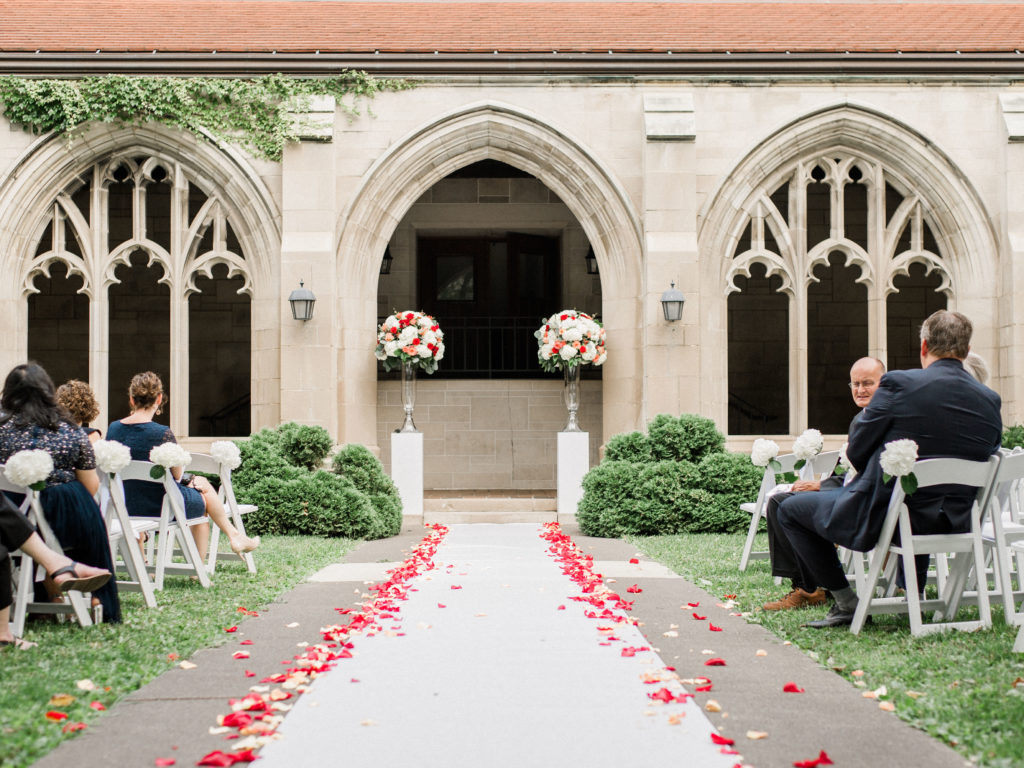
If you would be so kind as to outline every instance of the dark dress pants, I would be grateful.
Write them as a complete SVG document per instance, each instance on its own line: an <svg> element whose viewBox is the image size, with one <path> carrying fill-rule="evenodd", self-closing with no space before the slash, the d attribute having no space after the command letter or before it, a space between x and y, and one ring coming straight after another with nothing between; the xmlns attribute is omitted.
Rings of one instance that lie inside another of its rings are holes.
<svg viewBox="0 0 1024 768"><path fill-rule="evenodd" d="M804 576L800 571L796 553L791 543L780 527L778 520L778 509L782 502L799 494L792 492L783 492L770 496L766 505L766 513L768 544L772 576L790 579L794 587L798 587L810 592L816 590L816 584L804 580Z"/></svg>
<svg viewBox="0 0 1024 768"><path fill-rule="evenodd" d="M830 510L841 489L793 494L779 505L776 518L783 535L791 545L800 579L803 583L820 586L831 592L848 587L849 583L839 559L834 543L827 538L822 525L824 516L819 510Z"/></svg>

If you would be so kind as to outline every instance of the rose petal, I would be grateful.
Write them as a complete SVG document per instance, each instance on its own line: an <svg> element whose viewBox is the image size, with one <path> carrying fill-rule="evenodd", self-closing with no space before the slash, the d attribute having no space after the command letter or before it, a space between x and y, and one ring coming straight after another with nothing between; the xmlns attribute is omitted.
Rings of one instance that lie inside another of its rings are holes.
<svg viewBox="0 0 1024 768"><path fill-rule="evenodd" d="M710 734L712 743L719 745L730 746L734 745L734 740L720 735L717 733L713 732Z"/></svg>
<svg viewBox="0 0 1024 768"><path fill-rule="evenodd" d="M711 712L718 712L722 711L721 705L715 700L709 699L704 706L705 710Z"/></svg>
<svg viewBox="0 0 1024 768"><path fill-rule="evenodd" d="M155 758L155 766L162 767L172 766L176 764L176 760L173 758Z"/></svg>
<svg viewBox="0 0 1024 768"><path fill-rule="evenodd" d="M639 560L636 558L632 558L627 561L631 564L639 564Z"/></svg>
<svg viewBox="0 0 1024 768"><path fill-rule="evenodd" d="M895 711L896 708L894 703L890 701L883 701L878 704L880 710L891 712Z"/></svg>
<svg viewBox="0 0 1024 768"><path fill-rule="evenodd" d="M245 651L236 651L232 653L232 658L237 660L246 659L250 658L250 654Z"/></svg>
<svg viewBox="0 0 1024 768"><path fill-rule="evenodd" d="M224 629L225 633L233 633L237 631L238 629L237 624L236 626L232 626Z"/></svg>
<svg viewBox="0 0 1024 768"><path fill-rule="evenodd" d="M768 733L760 731L748 730L746 734L747 739L754 740L760 740L764 739L768 737Z"/></svg>
<svg viewBox="0 0 1024 768"><path fill-rule="evenodd" d="M442 609L447 607L446 606L446 605L441 603L437 603L437 607Z"/></svg>
<svg viewBox="0 0 1024 768"><path fill-rule="evenodd" d="M717 626L712 623L709 622L709 630L715 632L719 632L723 631L722 628Z"/></svg>
<svg viewBox="0 0 1024 768"><path fill-rule="evenodd" d="M816 759L802 761L798 761L793 763L794 768L815 768L818 766L835 764L834 763L823 749Z"/></svg>
<svg viewBox="0 0 1024 768"><path fill-rule="evenodd" d="M713 686L710 683L705 685L695 687L696 692L710 692Z"/></svg>
<svg viewBox="0 0 1024 768"><path fill-rule="evenodd" d="M62 728L62 732L67 733L71 733L83 730L88 726L82 722L67 722Z"/></svg>
<svg viewBox="0 0 1024 768"><path fill-rule="evenodd" d="M96 711L106 711L107 708L100 701L94 701L89 704L90 708Z"/></svg>
<svg viewBox="0 0 1024 768"><path fill-rule="evenodd" d="M726 663L724 659L716 657L709 659L705 661L704 666L726 666Z"/></svg>
<svg viewBox="0 0 1024 768"><path fill-rule="evenodd" d="M68 715L65 713L51 710L46 712L45 715L46 719L56 722L62 721L67 719Z"/></svg>
<svg viewBox="0 0 1024 768"><path fill-rule="evenodd" d="M793 682L786 682L783 687L783 691L789 693L802 693L806 691Z"/></svg>
<svg viewBox="0 0 1024 768"><path fill-rule="evenodd" d="M249 670L245 670L244 673L246 677L251 678L256 676L256 673Z"/></svg>
<svg viewBox="0 0 1024 768"><path fill-rule="evenodd" d="M454 590L458 590L462 589L462 586L460 585L451 585L450 589Z"/></svg>
<svg viewBox="0 0 1024 768"><path fill-rule="evenodd" d="M245 646L253 645L253 641L249 639L245 640L241 641L240 640L239 645L247 645Z"/></svg>
<svg viewBox="0 0 1024 768"><path fill-rule="evenodd" d="M48 706L53 707L66 707L71 705L76 700L73 696L63 693L58 694L54 694L48 702Z"/></svg>
<svg viewBox="0 0 1024 768"><path fill-rule="evenodd" d="M640 594L643 590L636 583L630 587L626 589L627 593L634 594Z"/></svg>
<svg viewBox="0 0 1024 768"><path fill-rule="evenodd" d="M698 620L706 620L708 616L702 615L700 615L694 612L692 615L693 619Z"/></svg>
<svg viewBox="0 0 1024 768"><path fill-rule="evenodd" d="M89 679L84 679L76 682L76 687L80 690L86 691L90 691L95 690L97 686Z"/></svg>

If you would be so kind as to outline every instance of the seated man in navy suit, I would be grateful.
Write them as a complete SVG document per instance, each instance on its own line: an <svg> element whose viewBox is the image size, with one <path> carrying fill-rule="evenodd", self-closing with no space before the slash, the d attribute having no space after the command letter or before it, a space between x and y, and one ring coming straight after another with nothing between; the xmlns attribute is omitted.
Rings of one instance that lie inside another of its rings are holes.
<svg viewBox="0 0 1024 768"><path fill-rule="evenodd" d="M1002 427L999 396L965 372L962 362L968 353L972 330L971 322L960 313L941 310L929 316L921 327L921 369L889 372L851 430L846 456L858 473L851 483L838 490L796 495L781 504L777 521L792 544L805 583L818 585L831 592L836 601L824 619L807 624L815 628L850 625L858 602L836 554L835 544L857 551L869 551L878 542L895 478L885 484L878 458L889 441L912 438L917 444L919 458L951 457L985 462L1000 447ZM907 498L913 531L923 534L967 531L975 490L958 485L942 485L922 489Z"/></svg>

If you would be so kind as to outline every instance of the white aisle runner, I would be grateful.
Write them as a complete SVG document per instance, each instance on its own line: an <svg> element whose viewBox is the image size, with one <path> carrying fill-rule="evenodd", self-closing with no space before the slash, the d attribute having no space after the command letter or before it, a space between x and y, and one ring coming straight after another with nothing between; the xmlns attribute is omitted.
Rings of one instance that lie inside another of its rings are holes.
<svg viewBox="0 0 1024 768"><path fill-rule="evenodd" d="M725 754L711 740L712 726L694 702L662 704L647 697L664 686L679 695L685 689L676 681L645 685L643 676L664 671L664 663L651 651L623 658L622 647L647 647L647 642L632 624L618 623L612 634L622 642L600 645L606 634L596 628L611 623L584 617L594 607L568 598L583 594L547 552L548 543L540 538L541 527L533 524L454 525L433 559L438 567L411 582L415 588L396 616L405 635L352 636L354 658L342 660L298 699L278 731L283 736L260 752L260 768L295 768L299 766L367 765L445 767L622 766L672 764L713 768L735 766L738 756Z"/></svg>

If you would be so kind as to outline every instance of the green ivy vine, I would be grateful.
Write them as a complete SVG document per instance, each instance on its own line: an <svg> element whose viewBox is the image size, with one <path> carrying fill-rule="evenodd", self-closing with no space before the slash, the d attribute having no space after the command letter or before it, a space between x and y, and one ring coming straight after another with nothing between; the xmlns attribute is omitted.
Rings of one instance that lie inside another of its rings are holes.
<svg viewBox="0 0 1024 768"><path fill-rule="evenodd" d="M359 115L359 106L380 92L407 89L413 85L405 80L375 78L361 71L348 70L329 78L300 78L278 74L244 79L238 78L104 75L70 79L33 79L14 76L0 76L0 100L5 118L35 133L57 132L73 138L78 127L91 122L138 124L153 121L185 129L201 137L239 144L265 159L280 161L285 144L298 139L296 113L302 114L312 96L333 95L338 106L351 116Z"/></svg>

